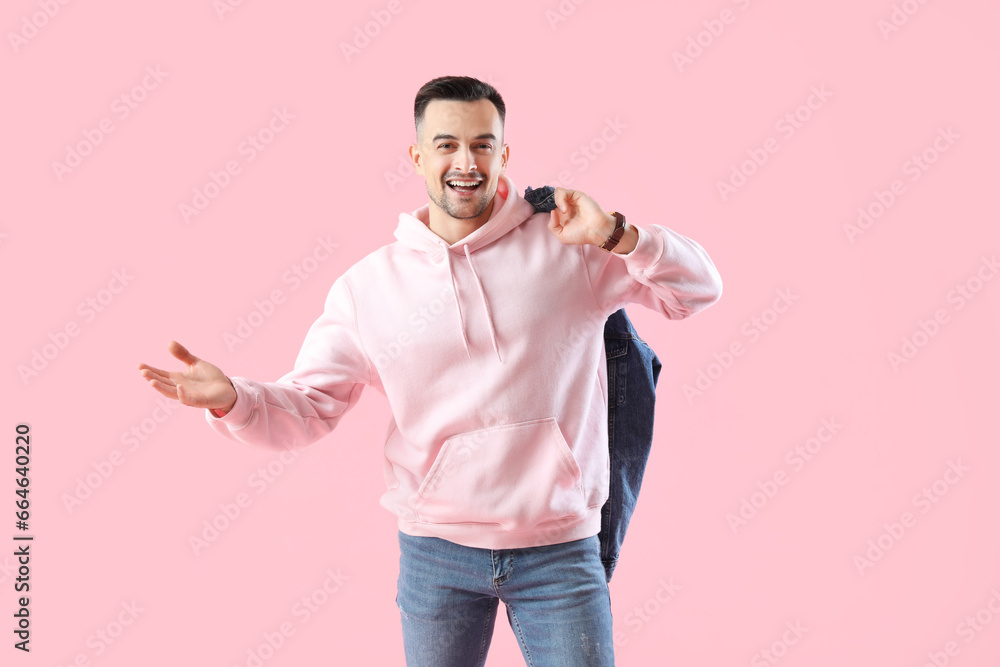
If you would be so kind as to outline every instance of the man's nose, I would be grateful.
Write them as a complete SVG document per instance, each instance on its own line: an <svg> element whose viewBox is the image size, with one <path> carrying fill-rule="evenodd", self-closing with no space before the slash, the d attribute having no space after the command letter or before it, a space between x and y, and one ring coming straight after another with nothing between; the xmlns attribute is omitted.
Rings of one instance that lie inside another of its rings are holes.
<svg viewBox="0 0 1000 667"><path fill-rule="evenodd" d="M462 173L470 172L475 170L477 166L475 162L475 157L470 149L456 151L456 152L452 167L454 171Z"/></svg>

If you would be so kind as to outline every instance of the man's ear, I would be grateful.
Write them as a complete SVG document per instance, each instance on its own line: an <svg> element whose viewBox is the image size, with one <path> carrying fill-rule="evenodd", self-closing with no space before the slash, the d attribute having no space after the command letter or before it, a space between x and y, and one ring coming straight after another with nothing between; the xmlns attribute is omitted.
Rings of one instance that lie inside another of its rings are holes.
<svg viewBox="0 0 1000 667"><path fill-rule="evenodd" d="M418 144L411 144L409 148L409 154L416 173L423 175L423 170L420 151Z"/></svg>
<svg viewBox="0 0 1000 667"><path fill-rule="evenodd" d="M509 145L505 144L504 143L503 148L501 155L502 159L501 166L501 173L505 173L507 163L509 159Z"/></svg>

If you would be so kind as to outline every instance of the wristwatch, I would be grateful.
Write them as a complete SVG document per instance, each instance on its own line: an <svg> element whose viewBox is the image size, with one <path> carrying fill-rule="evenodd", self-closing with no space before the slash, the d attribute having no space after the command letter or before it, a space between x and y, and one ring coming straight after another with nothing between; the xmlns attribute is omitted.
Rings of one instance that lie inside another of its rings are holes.
<svg viewBox="0 0 1000 667"><path fill-rule="evenodd" d="M618 243L624 234L625 230L625 217L617 211L609 213L616 218L616 225L614 230L605 242L599 246L606 251L611 252Z"/></svg>

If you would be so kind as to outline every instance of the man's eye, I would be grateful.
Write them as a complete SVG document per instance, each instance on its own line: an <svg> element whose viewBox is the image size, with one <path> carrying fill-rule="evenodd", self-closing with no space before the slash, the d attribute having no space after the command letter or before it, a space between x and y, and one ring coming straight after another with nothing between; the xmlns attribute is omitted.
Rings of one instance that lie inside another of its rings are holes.
<svg viewBox="0 0 1000 667"><path fill-rule="evenodd" d="M481 149L482 148L490 149L493 147L489 144L480 144Z"/></svg>

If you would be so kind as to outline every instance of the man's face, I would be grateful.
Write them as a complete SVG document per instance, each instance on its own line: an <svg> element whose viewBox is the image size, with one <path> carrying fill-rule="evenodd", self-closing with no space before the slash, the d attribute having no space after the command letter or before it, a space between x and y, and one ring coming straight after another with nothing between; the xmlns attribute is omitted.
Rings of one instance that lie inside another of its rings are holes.
<svg viewBox="0 0 1000 667"><path fill-rule="evenodd" d="M500 174L504 172L510 148L502 143L503 133L499 115L494 105L488 100L483 99L473 102L434 100L427 105L416 143L410 146L410 154L416 172L424 176L431 204L454 219L474 219L484 214L495 195Z"/></svg>

